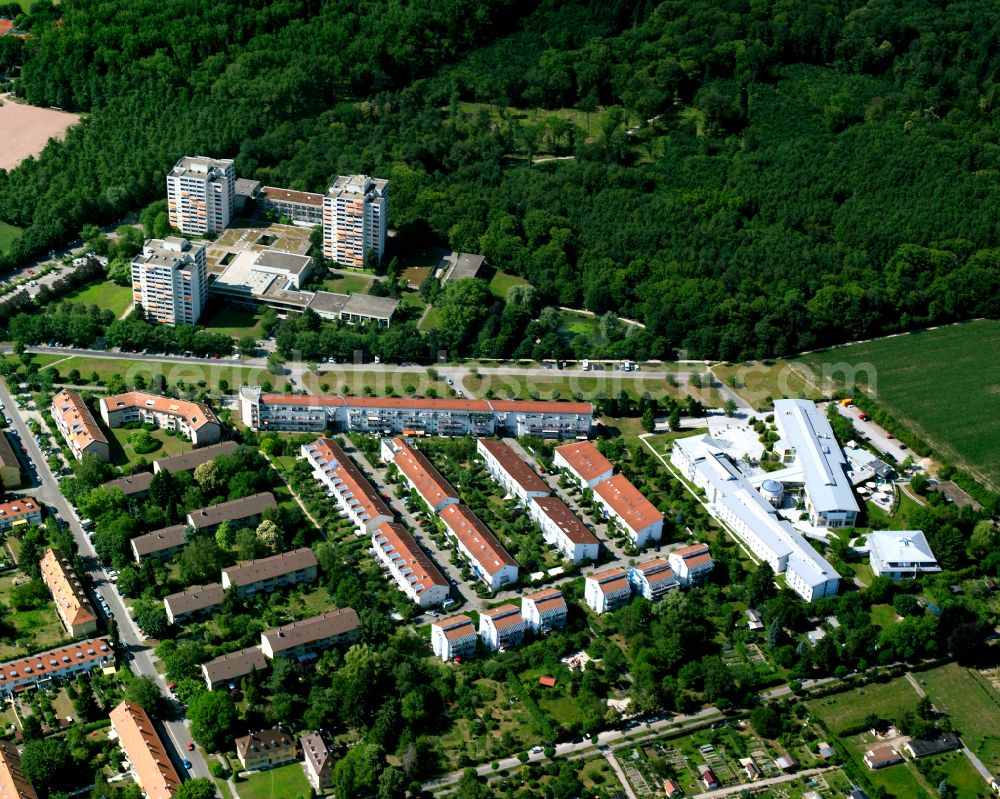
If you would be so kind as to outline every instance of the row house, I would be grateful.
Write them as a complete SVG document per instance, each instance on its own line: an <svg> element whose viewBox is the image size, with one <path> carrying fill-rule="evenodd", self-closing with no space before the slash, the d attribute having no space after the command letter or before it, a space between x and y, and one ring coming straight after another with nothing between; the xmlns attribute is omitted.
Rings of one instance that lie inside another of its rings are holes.
<svg viewBox="0 0 1000 799"><path fill-rule="evenodd" d="M704 584L714 568L714 561L706 544L696 543L673 551L668 555L668 560L674 573L681 585L685 587Z"/></svg>
<svg viewBox="0 0 1000 799"><path fill-rule="evenodd" d="M388 571L403 592L422 609L430 608L442 604L449 596L450 584L428 555L420 548L407 530L401 525L394 522L385 522L372 534L372 548L376 557Z"/></svg>
<svg viewBox="0 0 1000 799"><path fill-rule="evenodd" d="M224 441L217 444L196 448L188 452L153 461L153 473L167 472L176 473L191 471L203 463L213 461L220 456L233 454L239 446L235 441Z"/></svg>
<svg viewBox="0 0 1000 799"><path fill-rule="evenodd" d="M224 598L224 591L220 582L211 584L192 586L184 591L172 594L164 598L164 606L168 621L172 624L182 624L194 619L205 618L222 605Z"/></svg>
<svg viewBox="0 0 1000 799"><path fill-rule="evenodd" d="M553 496L532 498L528 505L529 517L539 525L546 543L558 550L563 557L575 564L588 560L597 560L601 543L590 530L569 508L560 498Z"/></svg>
<svg viewBox="0 0 1000 799"><path fill-rule="evenodd" d="M483 458L487 471L505 492L526 506L532 498L546 497L552 492L547 484L508 445L493 439L480 438L477 442L477 453Z"/></svg>
<svg viewBox="0 0 1000 799"><path fill-rule="evenodd" d="M492 591L517 582L519 573L518 564L507 552L484 523L466 505L456 504L449 504L438 514L445 526L447 534L457 542L459 550L469 563L476 577L484 582Z"/></svg>
<svg viewBox="0 0 1000 799"><path fill-rule="evenodd" d="M134 778L146 799L172 799L180 788L181 780L172 763L169 752L145 710L137 704L123 701L111 711L110 717L112 729L128 761Z"/></svg>
<svg viewBox="0 0 1000 799"><path fill-rule="evenodd" d="M261 634L261 649L265 656L272 659L278 656L303 660L316 656L316 653L332 646L349 644L358 640L360 633L360 622L356 611L349 607L334 610L309 618L271 629Z"/></svg>
<svg viewBox="0 0 1000 799"><path fill-rule="evenodd" d="M409 442L403 439L383 439L381 446L381 458L385 463L395 465L404 479L411 488L433 512L439 512L448 505L459 502L458 493L430 462L425 455Z"/></svg>
<svg viewBox="0 0 1000 799"><path fill-rule="evenodd" d="M148 496L153 476L152 472L137 472L134 474L124 476L104 483L102 487L106 489L112 489L121 491L127 500L138 499Z"/></svg>
<svg viewBox="0 0 1000 799"><path fill-rule="evenodd" d="M247 676L255 673L262 674L270 668L270 663L259 646L253 646L222 655L201 665L202 673L208 690L213 690L235 684Z"/></svg>
<svg viewBox="0 0 1000 799"><path fill-rule="evenodd" d="M249 527L255 526L261 521L264 511L277 509L277 502L271 492L261 492L250 496L210 506L189 512L186 518L188 526L199 532L212 533L225 522L234 526Z"/></svg>
<svg viewBox="0 0 1000 799"><path fill-rule="evenodd" d="M49 684L53 680L68 679L115 662L115 656L107 640L102 638L94 638L0 664L0 698L8 698L27 689Z"/></svg>
<svg viewBox="0 0 1000 799"><path fill-rule="evenodd" d="M583 489L593 489L598 484L611 478L614 472L614 468L611 462L601 454L594 443L589 441L577 441L555 448L553 463L556 468L567 471Z"/></svg>
<svg viewBox="0 0 1000 799"><path fill-rule="evenodd" d="M310 547L304 547L265 558L242 562L223 570L221 582L224 590L235 589L240 599L262 592L270 592L283 587L314 582L317 577L318 560Z"/></svg>
<svg viewBox="0 0 1000 799"><path fill-rule="evenodd" d="M54 549L50 548L45 553L40 562L41 578L50 591L60 619L68 632L75 637L95 634L97 630L97 617L84 588L70 562Z"/></svg>
<svg viewBox="0 0 1000 799"><path fill-rule="evenodd" d="M335 440L328 438L319 438L312 443L301 445L301 456L313 468L313 476L327 488L329 495L337 501L338 505L360 531L370 534L384 523L392 521L395 516L377 491L354 464Z"/></svg>
<svg viewBox="0 0 1000 799"><path fill-rule="evenodd" d="M186 524L177 524L131 539L130 545L135 561L141 564L143 560L148 558L167 559L181 551L188 539L189 529Z"/></svg>
<svg viewBox="0 0 1000 799"><path fill-rule="evenodd" d="M598 484L594 489L594 500L601 508L604 515L618 523L629 535L635 547L640 548L651 541L660 541L665 516L623 475L619 474Z"/></svg>
<svg viewBox="0 0 1000 799"><path fill-rule="evenodd" d="M5 799L38 799L38 795L30 781L26 778L21 768L21 758L17 748L13 742L0 740L0 798Z"/></svg>
<svg viewBox="0 0 1000 799"><path fill-rule="evenodd" d="M5 532L14 529L30 526L39 526L42 522L42 510L36 500L30 497L23 497L0 504L0 532Z"/></svg>

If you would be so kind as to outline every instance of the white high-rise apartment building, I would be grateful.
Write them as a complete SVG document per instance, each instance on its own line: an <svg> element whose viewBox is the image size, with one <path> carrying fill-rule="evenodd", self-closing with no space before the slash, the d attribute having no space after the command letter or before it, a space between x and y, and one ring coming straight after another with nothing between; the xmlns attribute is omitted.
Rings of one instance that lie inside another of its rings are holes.
<svg viewBox="0 0 1000 799"><path fill-rule="evenodd" d="M364 266L367 253L372 250L380 260L383 256L386 238L388 207L388 181L363 175L338 176L325 195L323 203L323 249L325 257L345 266L360 268Z"/></svg>
<svg viewBox="0 0 1000 799"><path fill-rule="evenodd" d="M132 264L133 299L137 303L141 303L149 320L173 326L180 324L196 324L203 310L207 295L206 247L178 237L169 237L163 240L155 239L147 240L141 253L134 258Z"/></svg>
<svg viewBox="0 0 1000 799"><path fill-rule="evenodd" d="M187 235L222 232L229 224L235 205L235 189L236 179L233 159L215 159L198 156L181 158L167 176L168 215L170 224Z"/></svg>

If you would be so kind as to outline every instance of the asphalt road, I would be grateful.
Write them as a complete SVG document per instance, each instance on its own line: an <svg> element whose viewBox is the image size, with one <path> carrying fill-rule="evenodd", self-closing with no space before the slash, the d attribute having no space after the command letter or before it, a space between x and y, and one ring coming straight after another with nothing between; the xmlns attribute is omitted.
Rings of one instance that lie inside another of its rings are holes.
<svg viewBox="0 0 1000 799"><path fill-rule="evenodd" d="M68 523L91 581L93 593L104 597L118 623L122 649L132 653L133 659L127 664L134 673L146 676L154 680L167 700L173 707L179 708L161 675L156 671L152 651L146 647L137 628L125 608L123 600L101 565L90 541L81 527L79 518L69 502L59 492L57 479L48 468L47 461L26 424L5 382L0 379L0 400L6 407L6 412L26 449L29 456L36 464L40 485L21 493L32 495L39 503L57 510L60 517ZM184 746L191 738L184 719L162 721L169 743L174 749L172 756L179 773L207 777L211 776L206 763L198 749L188 753ZM193 765L188 772L180 763L186 757ZM94 607L100 613L99 603Z"/></svg>

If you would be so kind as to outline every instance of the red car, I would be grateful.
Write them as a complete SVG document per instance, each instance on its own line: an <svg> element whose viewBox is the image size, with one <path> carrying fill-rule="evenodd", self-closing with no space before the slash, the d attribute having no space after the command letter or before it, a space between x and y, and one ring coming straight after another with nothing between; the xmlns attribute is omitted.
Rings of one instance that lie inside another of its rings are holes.
<svg viewBox="0 0 1000 799"><path fill-rule="evenodd" d="M894 435L890 433L887 433L886 436L887 439L894 439Z"/></svg>
<svg viewBox="0 0 1000 799"><path fill-rule="evenodd" d="M194 744L190 741L186 742L186 747L187 751L194 751Z"/></svg>

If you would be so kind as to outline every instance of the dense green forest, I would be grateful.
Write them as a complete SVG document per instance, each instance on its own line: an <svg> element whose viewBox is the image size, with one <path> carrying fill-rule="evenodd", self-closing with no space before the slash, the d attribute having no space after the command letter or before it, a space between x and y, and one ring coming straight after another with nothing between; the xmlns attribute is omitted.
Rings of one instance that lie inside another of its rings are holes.
<svg viewBox="0 0 1000 799"><path fill-rule="evenodd" d="M677 352L730 359L773 355L930 323L1000 313L1000 219L997 214L1000 167L1000 3L917 0L645 0L429 0L352 3L345 0L68 0L54 8L43 2L19 22L33 37L6 58L24 58L16 92L31 102L89 113L67 138L0 178L0 219L27 228L7 259L17 261L73 237L84 222L112 222L162 196L165 171L184 153L237 157L237 172L276 185L322 191L332 174L363 171L390 179L394 256L439 243L486 254L497 267L525 276L537 289L529 314L552 303L614 312L646 323L616 347L621 356L670 356ZM488 300L458 345L468 352L510 356L525 342L524 305Z"/></svg>

